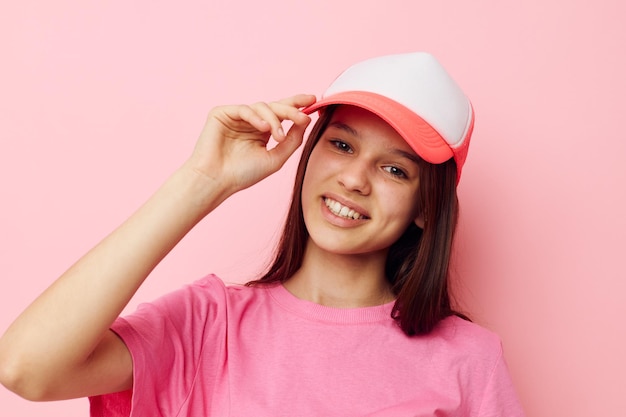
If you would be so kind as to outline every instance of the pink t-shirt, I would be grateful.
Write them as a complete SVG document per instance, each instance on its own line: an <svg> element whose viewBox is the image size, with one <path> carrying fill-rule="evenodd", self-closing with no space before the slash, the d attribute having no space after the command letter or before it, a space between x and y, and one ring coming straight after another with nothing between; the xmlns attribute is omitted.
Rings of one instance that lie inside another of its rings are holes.
<svg viewBox="0 0 626 417"><path fill-rule="evenodd" d="M112 328L126 343L133 357L134 391L91 397L91 417L110 416L331 417L504 416L511 417L523 415L502 356L501 343L494 334L476 325L456 317L446 318L427 336L407 337L390 316L393 303L372 307L352 309L330 308L296 298L281 285L266 287L225 286L218 277L209 276L151 303L141 305L132 316L118 319Z"/></svg>

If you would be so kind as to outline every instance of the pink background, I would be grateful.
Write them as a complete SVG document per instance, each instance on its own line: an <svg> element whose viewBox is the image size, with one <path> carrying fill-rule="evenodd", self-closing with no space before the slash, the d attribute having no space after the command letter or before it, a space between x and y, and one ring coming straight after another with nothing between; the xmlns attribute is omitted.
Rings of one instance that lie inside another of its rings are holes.
<svg viewBox="0 0 626 417"><path fill-rule="evenodd" d="M487 1L345 0L237 2L224 0L171 2L150 0L94 2L61 0L5 2L0 18L0 199L0 333L18 313L71 263L133 211L190 152L208 111L213 105L275 99L298 92L320 93L339 71L356 60L380 54L424 50L435 53L472 98L478 116L474 139L460 189L463 210L455 272L461 283L462 302L477 322L500 333L514 380L528 416L626 416L626 338L623 261L626 205L625 77L626 7L622 1ZM128 309L211 271L231 281L245 281L263 265L284 213L294 167L293 159L283 172L228 201L194 230L157 269ZM83 399L57 403L31 404L0 388L0 415L86 416L88 403Z"/></svg>

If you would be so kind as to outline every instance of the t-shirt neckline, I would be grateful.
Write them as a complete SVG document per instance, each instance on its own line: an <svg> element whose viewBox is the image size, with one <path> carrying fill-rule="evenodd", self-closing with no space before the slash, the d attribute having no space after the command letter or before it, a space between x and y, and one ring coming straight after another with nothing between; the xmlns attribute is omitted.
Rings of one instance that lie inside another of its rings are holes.
<svg viewBox="0 0 626 417"><path fill-rule="evenodd" d="M367 323L391 320L391 314L395 301L375 306L351 308L342 308L326 306L296 297L281 284L270 286L266 288L272 298L280 305L287 310L302 317L318 321L347 324Z"/></svg>

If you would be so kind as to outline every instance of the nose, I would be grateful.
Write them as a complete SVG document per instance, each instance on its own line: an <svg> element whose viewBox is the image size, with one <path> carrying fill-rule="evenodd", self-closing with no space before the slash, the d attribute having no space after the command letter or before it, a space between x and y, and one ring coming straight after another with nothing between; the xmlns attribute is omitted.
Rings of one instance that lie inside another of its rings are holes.
<svg viewBox="0 0 626 417"><path fill-rule="evenodd" d="M339 183L347 190L352 192L356 192L367 196L371 191L371 187L369 167L366 163L356 158L344 165L338 174L337 178Z"/></svg>

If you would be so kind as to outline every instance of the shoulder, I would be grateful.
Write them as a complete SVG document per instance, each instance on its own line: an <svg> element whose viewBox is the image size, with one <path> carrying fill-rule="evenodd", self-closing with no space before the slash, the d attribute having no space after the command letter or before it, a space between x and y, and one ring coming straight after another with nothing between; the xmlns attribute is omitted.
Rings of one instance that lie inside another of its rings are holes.
<svg viewBox="0 0 626 417"><path fill-rule="evenodd" d="M164 295L150 302L139 305L138 312L145 309L160 311L168 315L177 312L184 314L184 312L196 311L202 314L207 309L214 309L225 303L227 297L227 293L225 285L221 279L215 275L211 274L190 283L184 285L175 290Z"/></svg>
<svg viewBox="0 0 626 417"><path fill-rule="evenodd" d="M467 408L475 411L467 414L521 416L523 412L512 383L504 356L500 337L494 332L479 325L456 316L450 316L439 323L430 335L436 345L432 360L439 362L441 370L454 376L463 388L464 395L468 402Z"/></svg>
<svg viewBox="0 0 626 417"><path fill-rule="evenodd" d="M452 315L440 321L435 327L433 331L437 334L447 337L469 337L484 341L499 342L499 336L494 332L474 322L467 320L455 315Z"/></svg>
<svg viewBox="0 0 626 417"><path fill-rule="evenodd" d="M266 304L267 299L271 297L267 290L273 286L247 286L242 284L230 283L213 274L210 274L180 289L178 292L182 297L187 298L195 305L194 308L211 308L219 310L227 310L231 314L238 310L242 310L249 309L253 306L262 306Z"/></svg>
<svg viewBox="0 0 626 417"><path fill-rule="evenodd" d="M231 298L239 298L254 297L260 295L267 286L250 286L242 284L229 282L214 274L210 274L189 284L182 288L188 288L202 295L206 296L211 294L215 295L219 294Z"/></svg>
<svg viewBox="0 0 626 417"><path fill-rule="evenodd" d="M183 329L193 327L202 327L210 323L214 324L226 320L232 307L237 304L236 300L246 293L249 298L251 292L244 285L228 285L220 278L213 273L202 278L184 285L173 291L165 294L155 300L140 304L135 312L118 320L123 324L129 323L135 328L149 326L167 326L172 325L177 328Z"/></svg>
<svg viewBox="0 0 626 417"><path fill-rule="evenodd" d="M259 295L261 291L256 291L256 287L250 287L240 284L228 283L221 278L214 274L209 275L185 285L161 298L169 299L187 299L192 302L197 302L204 303L213 301L221 303L227 303L232 300L255 297Z"/></svg>
<svg viewBox="0 0 626 417"><path fill-rule="evenodd" d="M439 344L441 348L446 351L465 356L470 356L474 358L482 358L491 362L497 362L502 354L502 346L500 337L495 333L475 323L461 318L457 316L450 316L440 322L429 335L432 340Z"/></svg>

